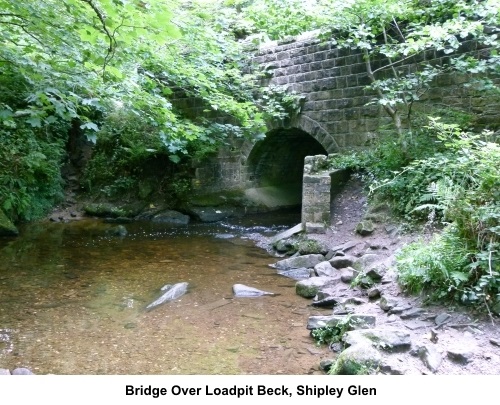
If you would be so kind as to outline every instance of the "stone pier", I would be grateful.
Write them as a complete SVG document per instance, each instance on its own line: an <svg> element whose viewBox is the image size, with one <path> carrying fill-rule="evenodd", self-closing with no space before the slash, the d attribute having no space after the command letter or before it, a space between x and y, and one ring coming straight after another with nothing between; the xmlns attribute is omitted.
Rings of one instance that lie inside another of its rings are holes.
<svg viewBox="0 0 500 405"><path fill-rule="evenodd" d="M328 162L329 156L320 155L314 156L307 156L304 161L304 166L302 192L302 210L301 217L302 227L306 233L325 233L327 228L331 225L331 203L332 195L336 192L338 183L345 181L349 177L349 173L343 169L334 169L330 168Z"/></svg>

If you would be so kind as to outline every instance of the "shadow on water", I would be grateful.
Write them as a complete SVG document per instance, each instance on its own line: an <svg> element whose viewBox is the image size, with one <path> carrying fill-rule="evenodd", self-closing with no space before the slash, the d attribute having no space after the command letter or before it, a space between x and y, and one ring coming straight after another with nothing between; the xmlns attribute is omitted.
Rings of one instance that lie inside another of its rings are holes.
<svg viewBox="0 0 500 405"><path fill-rule="evenodd" d="M308 362L318 361L302 349L295 348L301 361L289 361L292 342L308 336L304 328L308 311L307 302L295 295L295 281L279 276L267 265L277 260L255 244L264 236L271 235L299 222L299 214L294 211L251 216L224 222L209 224L196 223L185 226L168 226L146 222L135 222L126 225L127 236L112 236L109 231L116 226L96 220L85 220L63 224L45 223L25 225L17 239L0 241L0 368L31 367L36 373L73 374L270 374L279 373L302 374L307 372ZM162 286L182 281L189 282L188 294L148 312L144 310L146 306L160 296ZM231 286L238 283L281 294L276 297L265 297L250 299L234 299Z"/></svg>

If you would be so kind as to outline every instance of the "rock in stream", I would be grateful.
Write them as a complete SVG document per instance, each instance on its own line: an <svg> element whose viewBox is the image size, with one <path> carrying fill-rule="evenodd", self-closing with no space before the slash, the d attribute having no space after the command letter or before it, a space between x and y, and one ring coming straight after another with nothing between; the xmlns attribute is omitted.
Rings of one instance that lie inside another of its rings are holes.
<svg viewBox="0 0 500 405"><path fill-rule="evenodd" d="M181 282L171 285L166 285L161 288L162 291L165 291L163 295L153 302L146 307L146 310L150 311L160 305L165 303L176 299L180 297L186 293L189 285L187 282Z"/></svg>

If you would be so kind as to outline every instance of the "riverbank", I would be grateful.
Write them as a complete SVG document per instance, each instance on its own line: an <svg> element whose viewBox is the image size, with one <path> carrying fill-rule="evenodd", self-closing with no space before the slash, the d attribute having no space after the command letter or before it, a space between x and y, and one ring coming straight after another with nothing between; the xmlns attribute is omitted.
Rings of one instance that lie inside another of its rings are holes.
<svg viewBox="0 0 500 405"><path fill-rule="evenodd" d="M285 226L274 228L268 224L291 224L280 212L245 217L231 222L201 223L170 228L163 223L150 221L133 221L123 226L77 215L62 219L56 218L21 230L20 236L5 246L0 278L3 301L0 310L0 323L5 336L5 360L0 369L26 367L38 374L128 374L133 373L174 374L194 373L221 374L325 374L341 357L353 352L348 346L362 348L356 355L369 355L362 372L393 374L500 374L500 335L489 316L456 306L426 305L425 298L408 296L399 287L393 259L400 248L423 234L408 231L400 224L392 221L382 206L369 208L361 184L353 179L332 202L333 224L326 233L307 235L318 244L305 243L300 246L301 256L318 253L334 270L313 263L306 272L322 272L320 279L326 284L320 299L298 287L301 282L279 274L279 269L269 267L286 258L287 243L281 243L280 252L273 250L271 241ZM345 345L317 345L310 333L319 326L356 317L365 319L368 327L346 337ZM157 289L165 283L190 282L190 292L173 303L144 314L142 309L157 296ZM235 298L230 289L236 282L279 294L273 297ZM362 236L354 230L363 218L371 218L375 226L372 233ZM371 271L370 278L376 278L375 263L380 278L371 286L357 272ZM178 238L184 234L190 237L184 243ZM32 300L27 302L24 295L28 292ZM313 282L312 290L322 286ZM319 246L320 252L310 250Z"/></svg>
<svg viewBox="0 0 500 405"><path fill-rule="evenodd" d="M324 253L324 259L314 259L327 265L310 263L311 271L315 277L297 282L297 293L308 296L310 300L310 305L318 309L307 320L307 328L312 330L324 326L334 326L346 320L361 318L366 322L348 326L344 330L357 329L344 335L339 344L330 345L330 359L321 361L321 368L325 373L336 366L339 373L351 372L359 364L358 372L390 374L500 374L500 333L498 327L499 317L452 304L439 305L427 303L426 296L412 296L405 293L398 284L395 257L401 248L416 239L428 237L425 233L405 230L404 224L395 222L382 207L369 207L360 182L352 178L332 202L333 225L328 229L326 234L309 234L308 238L316 241L320 251L302 252L302 259L308 259L307 253ZM374 230L361 235L357 226L362 220L370 220L374 225ZM283 270L289 263L279 262L274 265ZM279 247L283 248L288 243L281 240ZM333 271L329 270L328 265L335 267ZM316 294L310 292L311 287Z"/></svg>

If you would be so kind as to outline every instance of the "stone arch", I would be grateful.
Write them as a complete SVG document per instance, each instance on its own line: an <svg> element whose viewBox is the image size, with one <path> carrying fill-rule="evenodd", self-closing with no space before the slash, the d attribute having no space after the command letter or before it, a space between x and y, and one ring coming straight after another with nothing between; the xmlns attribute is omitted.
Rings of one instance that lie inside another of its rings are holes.
<svg viewBox="0 0 500 405"><path fill-rule="evenodd" d="M298 184L302 182L304 158L309 155L326 154L326 151L319 142L302 130L295 128L278 128L268 132L267 137L263 140L256 143L252 149L247 161L248 174L250 175L249 180L254 182L258 186L279 186L287 184Z"/></svg>
<svg viewBox="0 0 500 405"><path fill-rule="evenodd" d="M257 196L272 202L267 206L300 206L302 199L302 186L304 162L304 157L312 155L326 155L328 152L318 140L301 129L294 127L281 127L277 126L269 131L264 139L257 142L248 147L243 166L243 170L246 181L244 188Z"/></svg>
<svg viewBox="0 0 500 405"><path fill-rule="evenodd" d="M251 167L253 162L248 162L254 152L254 148L264 143L268 136L278 131L291 131L298 130L312 138L324 149L320 154L328 154L338 152L339 146L333 136L316 121L310 118L306 114L302 114L294 120L291 124L285 125L281 122L268 123L267 127L268 131L266 137L263 141L245 141L240 147L241 154L242 176L243 183L246 188L251 187L255 185L254 174Z"/></svg>
<svg viewBox="0 0 500 405"><path fill-rule="evenodd" d="M306 133L316 140L325 150L327 154L338 152L340 148L335 139L321 124L304 114L302 114L294 120L291 124L284 126L282 122L277 122L268 123L267 128L269 133L275 130L282 129L298 129ZM241 148L241 155L243 166L246 163L254 147L259 141L245 141Z"/></svg>

